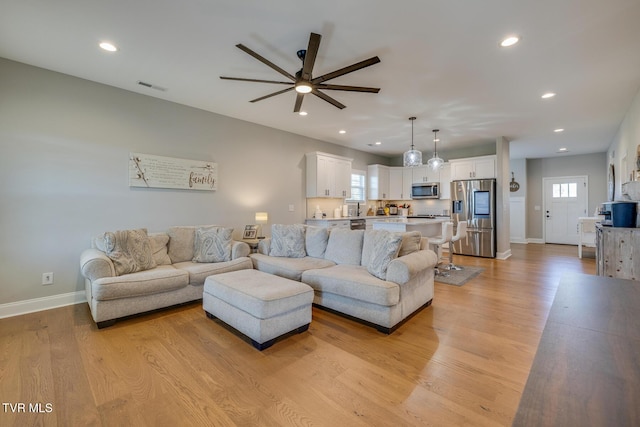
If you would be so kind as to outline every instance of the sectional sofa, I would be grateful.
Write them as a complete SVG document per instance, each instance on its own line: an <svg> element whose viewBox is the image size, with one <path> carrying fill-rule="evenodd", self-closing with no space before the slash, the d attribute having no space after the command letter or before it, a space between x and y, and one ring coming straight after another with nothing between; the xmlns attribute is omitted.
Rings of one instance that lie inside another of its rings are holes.
<svg viewBox="0 0 640 427"><path fill-rule="evenodd" d="M437 262L437 255L427 247L428 239L422 238L419 232L393 233L383 230L366 230L330 229L298 225L272 225L272 237L259 242L258 252L249 255L255 269L305 283L314 289L314 305L365 322L385 333L391 333L415 312L431 304L434 293L434 268Z"/></svg>

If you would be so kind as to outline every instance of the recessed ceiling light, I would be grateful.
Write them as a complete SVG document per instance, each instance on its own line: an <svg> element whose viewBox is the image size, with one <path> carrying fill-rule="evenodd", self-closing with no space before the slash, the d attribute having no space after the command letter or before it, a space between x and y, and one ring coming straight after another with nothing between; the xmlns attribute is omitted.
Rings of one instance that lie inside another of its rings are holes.
<svg viewBox="0 0 640 427"><path fill-rule="evenodd" d="M548 93L544 93L541 97L543 99L548 99L553 97L557 95L556 94L552 92L546 92Z"/></svg>
<svg viewBox="0 0 640 427"><path fill-rule="evenodd" d="M559 133L564 131L564 129L562 128L557 128L559 129L555 129L554 132Z"/></svg>
<svg viewBox="0 0 640 427"><path fill-rule="evenodd" d="M102 49L110 52L114 52L118 50L118 48L114 45L108 42L101 42L99 45Z"/></svg>
<svg viewBox="0 0 640 427"><path fill-rule="evenodd" d="M518 43L520 39L519 38L518 36L509 36L500 42L500 46L503 47L509 47L514 45Z"/></svg>
<svg viewBox="0 0 640 427"><path fill-rule="evenodd" d="M308 113L305 111L300 111L299 114L301 116L306 116Z"/></svg>
<svg viewBox="0 0 640 427"><path fill-rule="evenodd" d="M378 141L374 143L376 144L374 145L380 145L383 143L379 141Z"/></svg>
<svg viewBox="0 0 640 427"><path fill-rule="evenodd" d="M346 130L340 130L339 133L341 134L345 134L346 132Z"/></svg>
<svg viewBox="0 0 640 427"><path fill-rule="evenodd" d="M558 153L564 153L569 151L568 148L564 147L562 147L558 149Z"/></svg>

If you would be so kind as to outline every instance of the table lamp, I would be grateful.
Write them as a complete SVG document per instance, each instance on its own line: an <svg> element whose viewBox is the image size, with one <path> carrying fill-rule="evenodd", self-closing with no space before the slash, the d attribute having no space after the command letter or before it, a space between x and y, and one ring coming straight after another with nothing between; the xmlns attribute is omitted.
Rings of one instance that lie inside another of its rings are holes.
<svg viewBox="0 0 640 427"><path fill-rule="evenodd" d="M268 221L268 213L266 212L256 212L255 215L255 221L258 225L259 226L258 235L258 239L264 239L264 237L262 231L262 224L266 224Z"/></svg>

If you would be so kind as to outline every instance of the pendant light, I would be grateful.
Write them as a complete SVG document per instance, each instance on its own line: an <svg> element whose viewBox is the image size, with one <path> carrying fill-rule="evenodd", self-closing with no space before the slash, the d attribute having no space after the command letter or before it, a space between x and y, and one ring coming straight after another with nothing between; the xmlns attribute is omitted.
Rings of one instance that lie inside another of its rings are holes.
<svg viewBox="0 0 640 427"><path fill-rule="evenodd" d="M422 155L421 151L415 150L413 140L413 123L417 117L410 117L409 119L411 122L412 128L411 149L405 152L403 156L403 163L405 167L407 166L411 167L420 166L422 165Z"/></svg>
<svg viewBox="0 0 640 427"><path fill-rule="evenodd" d="M431 169L435 171L440 169L442 166L444 162L444 160L438 156L437 151L437 142L438 140L437 135L438 129L433 129L434 135L434 153L432 158L428 160L427 164Z"/></svg>

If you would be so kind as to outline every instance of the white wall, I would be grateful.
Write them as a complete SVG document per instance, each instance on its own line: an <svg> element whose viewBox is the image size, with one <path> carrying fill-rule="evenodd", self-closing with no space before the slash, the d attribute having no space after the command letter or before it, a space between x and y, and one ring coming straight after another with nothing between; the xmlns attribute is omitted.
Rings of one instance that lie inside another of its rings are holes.
<svg viewBox="0 0 640 427"><path fill-rule="evenodd" d="M614 165L616 173L616 177L615 181L616 187L615 193L617 200L621 193L621 184L630 180L629 175L634 171L640 169L637 164L638 153L637 152L640 145L640 90L636 95L628 111L615 136L607 153L607 168L610 163Z"/></svg>
<svg viewBox="0 0 640 427"><path fill-rule="evenodd" d="M354 168L365 169L367 164L388 163L389 159L161 100L10 61L0 59L0 304L74 292L85 289L79 270L79 255L89 244L91 236L110 230L145 227L150 231L162 231L173 225L219 224L236 228L234 238L240 238L243 226L254 222L255 211L268 211L270 223L299 223L305 218L305 152L324 151L354 159ZM215 161L219 167L219 185L217 192L128 188L128 156L131 151L172 157ZM41 286L41 274L54 271L55 284ZM291 203L296 211L287 211Z"/></svg>

